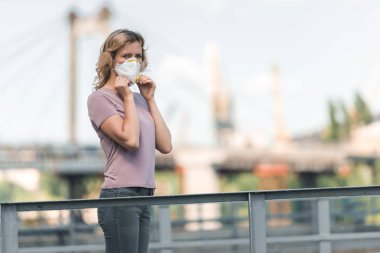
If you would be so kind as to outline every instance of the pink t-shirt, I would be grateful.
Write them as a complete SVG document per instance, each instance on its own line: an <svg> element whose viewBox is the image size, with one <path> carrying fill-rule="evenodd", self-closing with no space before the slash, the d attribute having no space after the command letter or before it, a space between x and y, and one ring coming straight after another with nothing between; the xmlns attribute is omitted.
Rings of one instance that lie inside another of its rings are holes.
<svg viewBox="0 0 380 253"><path fill-rule="evenodd" d="M92 125L100 139L100 144L106 155L107 162L104 172L104 182L101 188L137 187L155 188L154 172L155 164L155 126L146 102L140 93L134 92L134 99L139 120L140 126L140 131L139 148L135 150L128 150L124 148L110 138L100 129L100 125L109 117L118 114L124 119L124 104L122 99L118 94L116 90L105 88L100 88L89 95L87 103L89 115Z"/></svg>

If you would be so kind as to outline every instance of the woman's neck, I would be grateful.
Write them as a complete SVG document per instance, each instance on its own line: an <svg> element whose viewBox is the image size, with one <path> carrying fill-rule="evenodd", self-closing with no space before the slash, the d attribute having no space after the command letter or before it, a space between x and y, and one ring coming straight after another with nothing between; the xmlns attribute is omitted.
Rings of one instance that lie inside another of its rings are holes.
<svg viewBox="0 0 380 253"><path fill-rule="evenodd" d="M111 74L111 76L104 86L102 87L115 90L114 85L116 77L115 75Z"/></svg>

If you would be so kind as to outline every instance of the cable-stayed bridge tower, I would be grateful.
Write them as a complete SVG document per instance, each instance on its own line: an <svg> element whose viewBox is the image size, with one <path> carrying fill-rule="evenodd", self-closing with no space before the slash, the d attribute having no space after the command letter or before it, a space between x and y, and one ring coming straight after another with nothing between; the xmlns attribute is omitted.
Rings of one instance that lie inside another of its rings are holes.
<svg viewBox="0 0 380 253"><path fill-rule="evenodd" d="M100 11L96 16L83 17L79 17L76 13L72 11L69 15L70 27L70 66L70 81L69 104L69 142L74 145L77 144L77 130L76 132L77 124L77 101L77 56L77 42L79 37L83 35L92 34L99 34L105 37L107 36L110 30L109 21L111 14L107 7L103 7Z"/></svg>

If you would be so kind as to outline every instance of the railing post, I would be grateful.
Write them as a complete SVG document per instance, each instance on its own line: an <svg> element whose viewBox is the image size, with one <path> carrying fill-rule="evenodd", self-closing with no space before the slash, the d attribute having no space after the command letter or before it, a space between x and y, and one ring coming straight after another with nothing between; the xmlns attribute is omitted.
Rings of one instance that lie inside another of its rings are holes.
<svg viewBox="0 0 380 253"><path fill-rule="evenodd" d="M312 233L318 234L317 233L319 232L318 219L318 200L316 199L312 199L311 201L310 199L310 203L311 223Z"/></svg>
<svg viewBox="0 0 380 253"><path fill-rule="evenodd" d="M232 208L232 221L231 219L232 227L232 232L233 238L238 238L238 228L236 223L240 222L238 220L237 206L236 202L232 202L231 206ZM232 247L232 251L233 253L237 253L238 252L238 248L237 245L233 245Z"/></svg>
<svg viewBox="0 0 380 253"><path fill-rule="evenodd" d="M249 193L248 198L249 214L250 236L250 253L267 253L266 234L266 215L265 194L257 194Z"/></svg>
<svg viewBox="0 0 380 253"><path fill-rule="evenodd" d="M159 206L159 225L160 239L160 243L169 244L172 242L172 230L171 226L170 213L169 206L165 205L166 206ZM161 253L172 253L172 249L163 249L162 248Z"/></svg>
<svg viewBox="0 0 380 253"><path fill-rule="evenodd" d="M0 253L18 253L18 226L16 206L14 205L0 205Z"/></svg>
<svg viewBox="0 0 380 253"><path fill-rule="evenodd" d="M76 235L76 223L75 210L71 210L69 211L70 215L70 218L68 226L68 244L71 245L75 245ZM72 253L74 253L73 251Z"/></svg>
<svg viewBox="0 0 380 253"><path fill-rule="evenodd" d="M329 200L327 199L318 199L318 225L319 235L328 239L331 232L330 227L330 219ZM319 252L322 253L330 253L332 252L331 241L323 240L322 239L319 243Z"/></svg>

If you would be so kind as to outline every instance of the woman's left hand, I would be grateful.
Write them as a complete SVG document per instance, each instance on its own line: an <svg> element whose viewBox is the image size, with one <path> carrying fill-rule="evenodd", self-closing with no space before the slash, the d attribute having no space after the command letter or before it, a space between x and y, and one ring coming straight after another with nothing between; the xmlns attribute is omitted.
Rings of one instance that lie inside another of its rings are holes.
<svg viewBox="0 0 380 253"><path fill-rule="evenodd" d="M145 99L147 102L153 98L154 96L156 85L153 80L149 77L144 75L141 75L138 84L139 89L141 94Z"/></svg>

